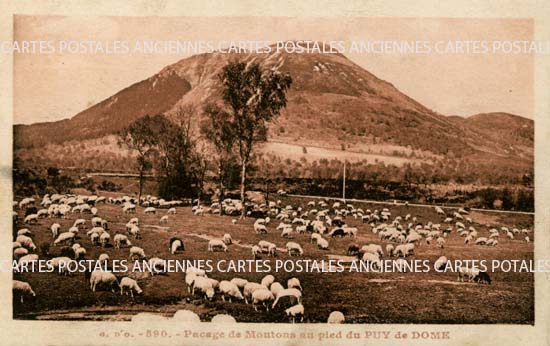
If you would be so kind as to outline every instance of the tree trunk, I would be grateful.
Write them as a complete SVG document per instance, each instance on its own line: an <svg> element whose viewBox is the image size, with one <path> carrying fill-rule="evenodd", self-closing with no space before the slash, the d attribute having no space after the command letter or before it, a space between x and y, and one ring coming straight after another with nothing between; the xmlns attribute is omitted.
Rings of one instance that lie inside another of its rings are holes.
<svg viewBox="0 0 550 346"><path fill-rule="evenodd" d="M137 204L138 206L141 205L141 199L143 183L143 169L140 169L139 178L139 187L138 202Z"/></svg>
<svg viewBox="0 0 550 346"><path fill-rule="evenodd" d="M243 159L241 170L241 182L240 191L242 207L241 217L239 218L244 219L244 218L246 214L245 199L245 195L246 175L246 171L247 161Z"/></svg>

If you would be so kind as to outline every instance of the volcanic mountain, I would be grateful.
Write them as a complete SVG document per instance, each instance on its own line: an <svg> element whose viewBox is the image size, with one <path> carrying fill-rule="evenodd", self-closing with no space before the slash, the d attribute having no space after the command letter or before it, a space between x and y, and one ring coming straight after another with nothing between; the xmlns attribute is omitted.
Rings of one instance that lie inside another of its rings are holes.
<svg viewBox="0 0 550 346"><path fill-rule="evenodd" d="M181 106L192 104L196 106L198 119L204 103L220 99L219 73L226 64L236 60L259 63L264 69L278 66L281 71L290 73L294 82L288 94L288 104L279 118L270 125L269 141L277 143L338 149L347 148L362 150L369 147L415 150L436 157L466 157L482 160L495 158L532 168L533 160L534 126L533 121L514 115L502 113L480 114L466 118L442 115L425 107L401 92L390 83L380 79L340 54L290 54L281 52L268 54L225 54L217 52L192 56L166 67L152 77L132 85L101 102L68 119L55 122L14 126L15 149L38 148L45 145L93 139L115 134L133 121L147 114L172 114ZM388 154L381 149L379 153Z"/></svg>

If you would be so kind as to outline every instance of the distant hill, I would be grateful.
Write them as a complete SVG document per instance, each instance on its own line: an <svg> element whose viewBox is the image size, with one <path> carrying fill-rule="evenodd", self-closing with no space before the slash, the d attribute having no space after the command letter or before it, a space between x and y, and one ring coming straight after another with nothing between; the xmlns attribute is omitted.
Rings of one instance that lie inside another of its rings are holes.
<svg viewBox="0 0 550 346"><path fill-rule="evenodd" d="M478 114L467 118L445 116L430 110L401 92L390 83L380 79L340 54L233 54L211 53L193 56L166 67L152 77L131 86L66 120L28 125L15 125L14 130L15 149L25 149L27 156L32 147L39 151L46 145L95 139L115 134L133 121L147 114L171 114L181 105L194 104L200 112L203 103L220 99L220 86L217 76L225 64L235 60L260 63L266 69L280 64L280 70L291 73L293 84L288 95L289 102L281 116L270 125L270 140L295 145L307 145L338 149L349 148L364 152L377 148L375 154L388 154L414 151L441 157L466 157L476 160L498 160L499 164L520 165L531 171L533 164L534 130L533 121L514 115L503 113Z"/></svg>

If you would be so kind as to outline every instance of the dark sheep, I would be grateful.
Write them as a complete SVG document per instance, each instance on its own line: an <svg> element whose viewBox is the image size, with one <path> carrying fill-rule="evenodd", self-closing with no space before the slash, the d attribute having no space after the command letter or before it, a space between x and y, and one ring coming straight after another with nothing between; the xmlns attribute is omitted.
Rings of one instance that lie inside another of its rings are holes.
<svg viewBox="0 0 550 346"><path fill-rule="evenodd" d="M353 256L358 254L360 249L358 245L356 244L352 244L348 246L348 250L347 252L348 256Z"/></svg>
<svg viewBox="0 0 550 346"><path fill-rule="evenodd" d="M331 237L344 237L346 234L346 232L341 228L337 228L331 232Z"/></svg>
<svg viewBox="0 0 550 346"><path fill-rule="evenodd" d="M475 276L474 281L481 284L485 283L486 284L491 284L491 279L488 273L484 271L480 271L476 277Z"/></svg>

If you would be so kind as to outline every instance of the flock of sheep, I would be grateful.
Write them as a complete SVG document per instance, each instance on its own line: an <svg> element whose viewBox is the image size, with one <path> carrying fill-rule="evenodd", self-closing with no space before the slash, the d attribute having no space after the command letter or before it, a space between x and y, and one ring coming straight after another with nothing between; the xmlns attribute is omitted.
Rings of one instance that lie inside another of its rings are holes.
<svg viewBox="0 0 550 346"><path fill-rule="evenodd" d="M502 233L510 241L521 234L528 243L531 230L502 227L492 228L485 235L475 228L476 224L469 216L469 212L463 208L448 214L441 207L435 207L435 211L442 218L436 222L423 223L411 214L394 215L386 208L379 210L363 210L352 205L335 202L331 205L325 200L311 201L304 205L297 206L289 205L283 206L281 201L265 203L250 203L244 206L237 200L228 199L206 206L195 205L191 210L197 218L207 213L235 216L240 214L243 208L247 208L247 215L256 219L250 232L261 236L271 232L268 226L277 220L278 224L275 229L286 242L284 250L290 257L306 255L303 247L295 238L301 234L310 234L310 240L319 250L330 250L332 242L351 240L345 255L355 257L376 267L381 267L381 260L384 256L402 258L413 255L420 245L435 246L441 249L445 248L446 239L454 233L464 238L464 244L474 244L478 246L497 246ZM143 213L154 215L161 209L167 211L159 219L159 225L165 225L183 203L179 201L165 201L152 196L145 197L138 203L136 198L125 196L118 198L101 196L67 195L44 195L39 204L32 196L13 203L14 226L19 223L19 212L24 215L23 223L30 227L40 223L42 219L76 219L65 232L57 221L47 229L51 234L51 246L60 247L59 256L52 258L49 265L52 270L68 267L70 262L86 258L87 252L81 241L85 237L91 246L105 248L112 245L117 249L128 248L128 259L133 260L145 260L153 270L151 275L158 274L165 260L156 256L149 258L140 245L142 231L138 217L133 217L138 207L143 208ZM271 275L267 275L259 282L250 282L241 278L219 281L208 276L204 270L188 267L185 274L185 282L189 294L198 295L212 301L217 294L224 301L242 301L253 306L254 310L275 308L282 299L291 303L285 312L291 322L303 321L305 311L302 302L304 290L298 278L287 279L286 288ZM136 279L126 276L119 280L112 272L105 270L95 270L85 274L93 293L100 287L132 296L145 293ZM20 228L14 233L13 254L19 265L39 260L33 232L28 228ZM127 221L124 230L111 235L110 222L101 216L100 204L120 205L120 213ZM274 243L263 239L256 244L249 244L254 260L264 255L275 256L282 250ZM206 251L227 251L234 240L228 232L221 237L209 239ZM458 272L458 280L464 280L491 283L487 273L469 269ZM37 295L27 282L13 280L13 290L23 303L24 297ZM167 245L172 256L185 251L184 240L174 236ZM370 231L378 236L379 243L360 244L356 241L360 235ZM328 323L344 323L344 315L338 311L333 311L327 319ZM362 222L365 227L351 227L345 222L349 217ZM107 264L111 259L108 253L102 252L96 260ZM190 311L183 310L174 316L195 319ZM448 261L444 255L436 261L436 266L442 266ZM135 315L133 319L148 319L151 314L144 313ZM231 316L226 315L219 320L235 321ZM84 213L92 216L90 220L83 218ZM230 223L239 223L234 217Z"/></svg>

